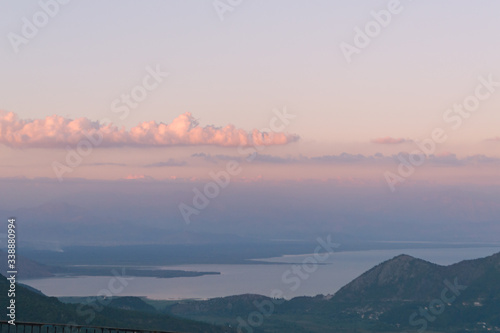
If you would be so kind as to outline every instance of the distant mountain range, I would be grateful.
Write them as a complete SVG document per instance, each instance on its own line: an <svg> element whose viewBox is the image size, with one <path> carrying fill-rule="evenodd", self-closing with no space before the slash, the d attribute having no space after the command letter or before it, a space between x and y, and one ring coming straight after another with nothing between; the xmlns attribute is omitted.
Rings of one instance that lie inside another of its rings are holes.
<svg viewBox="0 0 500 333"><path fill-rule="evenodd" d="M24 278L40 278L51 277L55 275L50 271L50 267L39 263L23 256L16 254L16 262L17 270L21 274L17 277ZM6 276L8 270L7 252L0 250L0 274Z"/></svg>
<svg viewBox="0 0 500 333"><path fill-rule="evenodd" d="M488 257L474 260L469 260L448 266L441 266L406 255L401 255L380 264L355 279L332 296L298 297L279 304L274 304L275 300L260 295L243 295L212 299L205 301L186 301L170 305L164 312L188 318L218 323L229 322L238 326L238 316L253 329L258 329L268 332L331 332L396 331L469 332L473 331L500 332L500 253ZM262 325L249 325L253 318L248 316L256 311L262 314ZM263 304L275 306L268 317L266 308ZM239 325L244 326L240 320Z"/></svg>
<svg viewBox="0 0 500 333"><path fill-rule="evenodd" d="M101 325L150 329L177 329L187 332L220 332L225 331L258 332L403 332L500 332L500 253L484 258L464 261L448 266L441 266L406 255L401 255L377 265L349 283L333 295L320 295L313 297L296 297L288 301L264 296L247 294L200 301L155 301L133 297L122 297L112 298L93 323ZM65 304L27 289L20 287L23 309L19 310L21 320L63 322L74 317L79 304ZM98 299L72 298L64 301L71 303L85 302L97 304ZM1 293L0 306L6 303L6 293ZM2 278L1 285L6 289L6 281ZM205 326L193 321L206 322Z"/></svg>

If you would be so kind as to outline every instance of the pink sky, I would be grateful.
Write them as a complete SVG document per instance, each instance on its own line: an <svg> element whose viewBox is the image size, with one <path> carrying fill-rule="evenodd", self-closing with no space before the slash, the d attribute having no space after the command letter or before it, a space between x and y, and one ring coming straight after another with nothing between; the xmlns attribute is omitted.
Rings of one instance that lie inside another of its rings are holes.
<svg viewBox="0 0 500 333"><path fill-rule="evenodd" d="M405 2L403 11L348 63L339 47L343 43L355 43L355 27L362 27L372 19L371 12L386 8L386 2L278 1L271 3L249 3L239 7L222 21L210 5L201 5L195 1L157 2L151 8L134 1L103 3L93 0L65 6L32 38L15 50L7 38L0 46L2 74L0 108L0 171L3 177L113 179L209 179L211 171L224 170L228 161L236 160L243 169L234 179L242 181L356 179L372 182L387 182L387 172L409 181L495 184L499 181L500 139L500 75L498 71L499 45L491 42L500 26L496 16L499 3L491 2L479 7L470 1L442 4ZM22 19L41 10L36 2L0 4L1 35L22 34ZM400 157L422 152L428 157L422 165L411 165L411 175L402 174ZM249 162L248 155L260 154Z"/></svg>

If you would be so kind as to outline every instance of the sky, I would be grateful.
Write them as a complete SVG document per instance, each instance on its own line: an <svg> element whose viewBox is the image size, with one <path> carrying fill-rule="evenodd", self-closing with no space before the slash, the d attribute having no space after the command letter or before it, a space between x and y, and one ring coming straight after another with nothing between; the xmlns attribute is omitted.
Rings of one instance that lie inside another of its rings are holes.
<svg viewBox="0 0 500 333"><path fill-rule="evenodd" d="M66 177L101 178L125 177L134 173L156 177L203 177L205 166L197 166L190 156L199 153L234 155L235 146L254 142L228 142L229 135L251 135L252 131L267 132L275 110L285 110L294 117L284 126L277 126L289 138L270 140L265 153L270 155L318 157L345 153L372 156L378 153L388 156L417 149L416 142L429 138L434 128L443 127L448 139L431 152L437 155L456 155L458 159L479 155L499 159L499 93L492 92L465 116L453 112L444 120L446 111L475 93L476 86L483 81L500 82L496 62L500 53L500 46L492 41L500 24L495 17L499 4L489 0L478 6L470 1L447 1L437 4L430 1L362 1L358 2L324 1L235 1L233 6L223 1L108 1L60 2L48 1L4 1L1 5L1 97L3 174L12 177L51 177L57 176L46 164L51 159L63 163L66 147L75 148L83 131L112 123L117 132L142 131L142 139L115 139L115 145L101 143L81 164L114 163L127 165L104 168L102 173L84 165ZM231 133L220 133L219 141L208 138L187 140L146 139L149 133L141 124L171 124L189 114L186 129L197 126L200 131L235 126ZM364 31L371 26L373 30L367 45L356 43L357 29ZM183 171L173 164L170 169L144 170L144 166L172 161L183 166ZM303 168L302 179L311 176L311 168ZM59 121L66 122L56 129L50 125ZM296 178L297 171L290 171L286 178ZM43 122L32 128L27 126L31 122ZM144 158L142 151L154 147ZM57 140L53 137L70 131ZM450 128L459 121L459 129Z"/></svg>
<svg viewBox="0 0 500 333"><path fill-rule="evenodd" d="M500 71L498 67L500 44L495 42L500 26L498 1L417 1L245 0L99 1L55 0L25 1L4 0L0 4L0 183L20 182L18 186L28 192L41 184L87 181L96 184L95 193L112 182L187 184L183 196L189 208L201 211L190 201L197 185L202 190L211 181L224 190L224 178L238 184L273 184L279 194L284 182L345 185L353 189L376 187L383 196L413 186L427 186L438 192L450 186L471 186L475 200L500 184ZM13 188L11 194L3 193L4 209L22 207L23 191ZM47 203L51 200L65 201L59 190L47 189L45 200L32 200L27 206ZM488 201L489 221L495 218L498 205Z"/></svg>

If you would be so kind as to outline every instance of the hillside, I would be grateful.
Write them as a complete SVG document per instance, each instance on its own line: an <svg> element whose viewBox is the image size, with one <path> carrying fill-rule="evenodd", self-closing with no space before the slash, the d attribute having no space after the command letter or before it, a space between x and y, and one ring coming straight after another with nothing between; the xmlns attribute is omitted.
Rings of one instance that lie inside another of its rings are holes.
<svg viewBox="0 0 500 333"><path fill-rule="evenodd" d="M40 278L51 277L55 275L51 271L51 267L46 265L41 264L23 256L16 253L16 263L18 272L18 278L25 279L36 278ZM7 271L7 252L0 250L0 274L5 276Z"/></svg>
<svg viewBox="0 0 500 333"><path fill-rule="evenodd" d="M167 301L160 307L153 307L142 299L134 297L117 297L109 300L108 306L97 313L90 325L96 325L178 330L188 332L230 332L229 327L241 331L285 333L342 332L413 332L427 330L431 332L500 332L500 253L485 258L464 261L448 266L441 266L406 255L401 255L377 265L349 283L332 296L298 297L288 301L250 294L216 298L204 301ZM78 316L82 309L78 310L79 304L63 304L56 299L44 296L19 286L19 320L46 321L65 323L69 321L84 323L87 317ZM93 308L101 308L95 298L85 298ZM4 292L0 297L0 306L5 306L6 296ZM68 302L82 302L82 298L67 298ZM0 282L5 289L7 281L3 278ZM207 324L213 324L228 327L224 329ZM253 321L259 324L247 326Z"/></svg>
<svg viewBox="0 0 500 333"><path fill-rule="evenodd" d="M140 306L144 309L152 309L146 305L130 300L117 301L113 307L104 307L97 303L95 307L61 303L57 298L41 295L18 285L16 289L16 321L56 323L65 324L72 322L82 325L116 327L120 327L132 329L169 330L169 331L210 333L235 332L231 329L174 317L169 315L136 311L124 310ZM8 282L3 275L0 279L0 307L5 309L9 301L7 297Z"/></svg>
<svg viewBox="0 0 500 333"><path fill-rule="evenodd" d="M499 298L499 280L494 281L500 272L500 253L488 257L464 261L448 266L441 266L406 255L401 255L380 264L371 269L342 288L335 294L332 300L337 302L398 301L430 301L438 296L447 283L445 281L453 282L457 280L459 285L465 285L470 290L461 292L475 299L485 296L492 298ZM475 295L470 292L471 288L476 291Z"/></svg>
<svg viewBox="0 0 500 333"><path fill-rule="evenodd" d="M500 332L500 253L488 257L465 261L448 266L441 266L406 255L401 255L375 266L342 288L334 296L299 297L276 304L259 328L266 332L351 332L362 330L386 332L393 331L415 331L429 328L436 332L462 332L466 330L472 332ZM249 314L261 310L254 304L270 303L273 299L256 295L240 295L203 301L186 301L171 305L166 309L166 313L209 322L237 324L236 317L247 318ZM426 312L430 309L440 315L433 315Z"/></svg>

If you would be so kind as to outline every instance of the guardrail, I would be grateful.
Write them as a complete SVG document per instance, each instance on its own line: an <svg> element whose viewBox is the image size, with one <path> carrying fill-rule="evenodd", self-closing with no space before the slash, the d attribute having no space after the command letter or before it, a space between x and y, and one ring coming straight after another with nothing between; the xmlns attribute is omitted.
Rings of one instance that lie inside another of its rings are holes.
<svg viewBox="0 0 500 333"><path fill-rule="evenodd" d="M177 333L179 332L167 331L143 330L105 327L82 326L78 325L58 324L35 323L23 322L18 322L14 325L10 325L7 321L0 321L1 333Z"/></svg>

